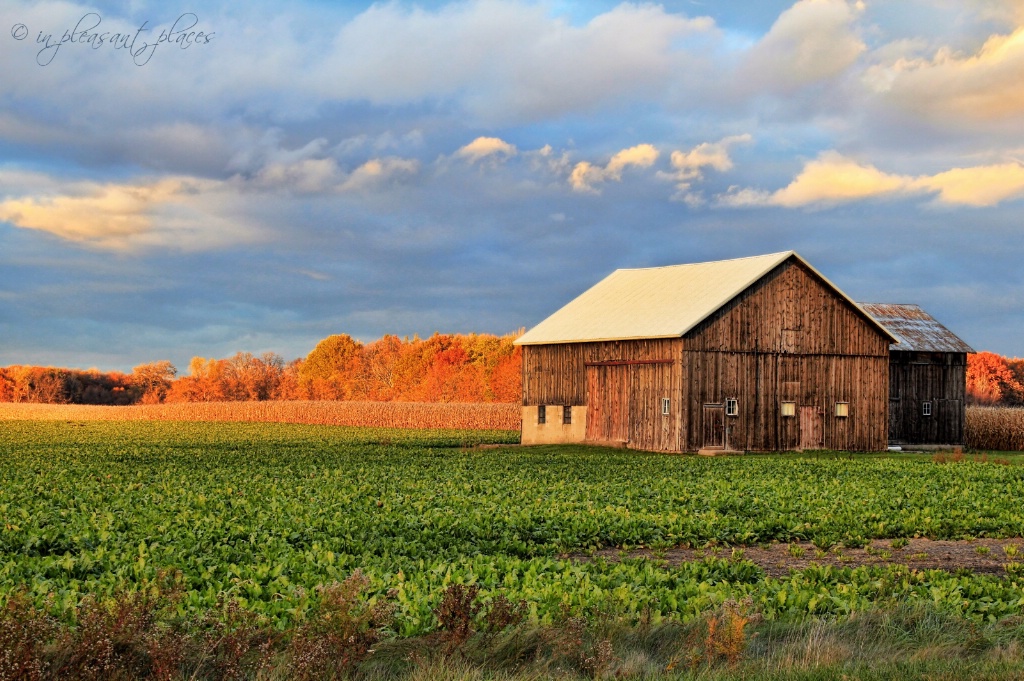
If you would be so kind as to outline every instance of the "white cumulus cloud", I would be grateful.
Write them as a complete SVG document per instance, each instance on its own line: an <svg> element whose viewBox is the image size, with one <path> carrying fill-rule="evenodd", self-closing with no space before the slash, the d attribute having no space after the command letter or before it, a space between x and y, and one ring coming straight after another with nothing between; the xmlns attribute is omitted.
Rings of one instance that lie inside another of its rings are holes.
<svg viewBox="0 0 1024 681"><path fill-rule="evenodd" d="M466 158L470 163L489 157L507 158L516 155L517 151L515 146L498 138L480 136L461 148L455 153L458 157Z"/></svg>
<svg viewBox="0 0 1024 681"><path fill-rule="evenodd" d="M595 185L603 183L609 180L620 181L624 170L631 167L642 168L650 167L658 158L660 152L651 144L641 144L616 152L605 166L597 166L587 161L578 162L573 168L569 177L569 182L574 191L588 193L600 193Z"/></svg>

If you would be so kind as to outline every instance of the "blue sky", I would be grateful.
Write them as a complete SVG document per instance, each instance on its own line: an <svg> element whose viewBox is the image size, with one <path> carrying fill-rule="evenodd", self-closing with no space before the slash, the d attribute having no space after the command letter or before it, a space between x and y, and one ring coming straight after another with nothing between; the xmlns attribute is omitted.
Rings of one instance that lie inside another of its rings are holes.
<svg viewBox="0 0 1024 681"><path fill-rule="evenodd" d="M855 300L919 304L977 349L1024 356L1024 6L1016 0L956 0L633 3L505 0L357 3L22 2L7 0L0 9L0 326L0 365L20 363L125 370L143 362L168 359L184 370L192 356L223 357L241 351L302 357L327 334L347 333L368 343L384 334L505 333L532 326L615 268L664 265L796 250Z"/></svg>

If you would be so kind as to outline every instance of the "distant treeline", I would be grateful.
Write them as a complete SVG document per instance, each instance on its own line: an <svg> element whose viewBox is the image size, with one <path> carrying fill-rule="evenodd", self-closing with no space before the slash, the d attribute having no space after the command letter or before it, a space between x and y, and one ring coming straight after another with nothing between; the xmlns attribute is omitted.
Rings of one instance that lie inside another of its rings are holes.
<svg viewBox="0 0 1024 681"><path fill-rule="evenodd" d="M967 400L969 404L996 406L1010 406L1017 407L1024 406L1024 358L1007 358L987 351L967 355Z"/></svg>
<svg viewBox="0 0 1024 681"><path fill-rule="evenodd" d="M120 405L177 402L273 400L341 400L439 402L519 402L521 395L521 351L512 344L517 335L435 335L427 339L387 336L365 345L344 334L331 336L321 341L307 357L287 362L274 352L257 355L242 351L226 359L192 358L187 375L179 376L177 368L167 360L138 365L130 374L33 366L12 366L0 369L0 402Z"/></svg>
<svg viewBox="0 0 1024 681"><path fill-rule="evenodd" d="M337 400L439 402L519 402L521 398L521 351L512 344L517 335L435 335L427 339L387 336L365 345L344 334L323 339L307 357L287 362L278 354L240 352L226 359L193 357L184 376L167 360L136 366L130 374L33 366L0 367L0 402L23 402L113 405L181 402L271 400ZM1003 357L987 351L968 355L967 378L967 402L973 405L1024 406L1024 359Z"/></svg>

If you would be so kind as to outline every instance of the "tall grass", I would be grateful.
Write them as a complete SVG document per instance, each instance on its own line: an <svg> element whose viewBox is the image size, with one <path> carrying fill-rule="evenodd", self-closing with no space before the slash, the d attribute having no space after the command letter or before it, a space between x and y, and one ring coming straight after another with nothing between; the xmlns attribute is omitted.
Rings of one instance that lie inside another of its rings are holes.
<svg viewBox="0 0 1024 681"><path fill-rule="evenodd" d="M996 407L968 407L966 411L965 444L972 449L1007 451L1024 451L1024 408Z"/></svg>
<svg viewBox="0 0 1024 681"><path fill-rule="evenodd" d="M134 420L270 422L398 428L432 428L502 430L520 430L521 413L518 404L496 403L429 403L318 401L251 401L247 402L203 402L123 406L67 405L23 403L0 403L0 420Z"/></svg>

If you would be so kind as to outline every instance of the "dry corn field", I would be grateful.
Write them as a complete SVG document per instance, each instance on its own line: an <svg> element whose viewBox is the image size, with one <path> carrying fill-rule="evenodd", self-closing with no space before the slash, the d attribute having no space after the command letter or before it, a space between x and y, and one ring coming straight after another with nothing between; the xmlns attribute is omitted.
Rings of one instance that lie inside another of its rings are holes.
<svg viewBox="0 0 1024 681"><path fill-rule="evenodd" d="M121 407L19 403L0 403L0 420L132 420L277 422L375 427L519 430L521 417L519 405L503 403L413 403L391 402L289 401L267 401L263 402L220 402L125 406ZM965 443L971 449L1003 451L1024 451L1024 408L968 407L966 416Z"/></svg>
<svg viewBox="0 0 1024 681"><path fill-rule="evenodd" d="M972 449L1006 451L1024 451L1024 408L990 407L968 407L966 414L965 438L967 446Z"/></svg>
<svg viewBox="0 0 1024 681"><path fill-rule="evenodd" d="M130 420L274 422L390 428L441 428L467 430L519 430L521 417L519 405L503 403L429 403L310 401L266 401L262 402L206 402L121 406L66 405L19 403L0 403L0 420Z"/></svg>

